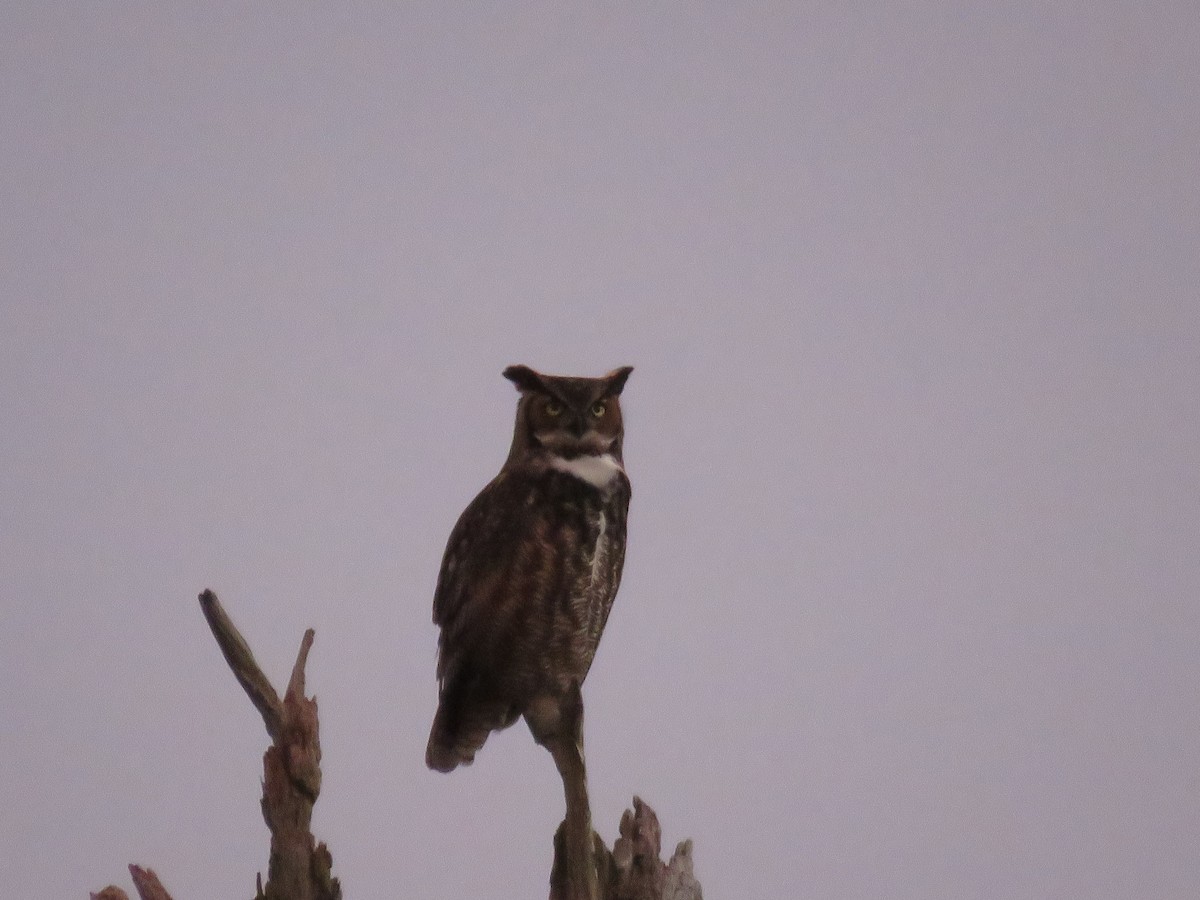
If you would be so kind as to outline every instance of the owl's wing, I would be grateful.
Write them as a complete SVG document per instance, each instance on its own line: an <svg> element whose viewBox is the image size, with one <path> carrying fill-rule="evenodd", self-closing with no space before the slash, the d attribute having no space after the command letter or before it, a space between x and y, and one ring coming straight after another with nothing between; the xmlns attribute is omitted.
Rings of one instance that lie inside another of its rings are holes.
<svg viewBox="0 0 1200 900"><path fill-rule="evenodd" d="M485 618L520 542L523 527L516 509L520 492L516 479L502 472L480 492L464 511L453 529L445 550L433 602L433 622L440 626L438 678L444 677L449 659L466 643L471 644L470 634Z"/></svg>
<svg viewBox="0 0 1200 900"><path fill-rule="evenodd" d="M496 689L495 673L504 666L509 643L503 638L506 599L514 596L510 582L512 566L521 558L521 546L529 531L531 518L523 507L523 498L529 494L514 483L521 480L503 473L490 483L463 512L452 532L443 559L433 604L433 620L440 628L438 655L439 704L430 735L426 758L428 766L443 772L471 761L491 731L511 724L515 717L512 699Z"/></svg>

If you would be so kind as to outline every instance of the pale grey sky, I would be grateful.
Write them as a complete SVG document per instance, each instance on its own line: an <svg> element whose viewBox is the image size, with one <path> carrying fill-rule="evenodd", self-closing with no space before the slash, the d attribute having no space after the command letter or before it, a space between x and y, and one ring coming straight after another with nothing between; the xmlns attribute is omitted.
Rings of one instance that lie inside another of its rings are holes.
<svg viewBox="0 0 1200 900"><path fill-rule="evenodd" d="M273 677L284 680L305 627L318 631L308 675L321 703L325 780L316 822L350 898L543 897L562 794L550 759L519 726L492 739L472 768L445 777L425 770L422 752L435 699L431 594L444 541L459 511L504 460L516 396L499 371L514 361L569 375L636 365L625 395L633 501L626 578L585 692L593 813L607 841L635 791L658 809L668 846L689 835L709 898L1189 898L1200 880L1200 25L1194 3L335 4L8 3L0 14L0 452L0 883L13 898L81 897L124 875L131 860L155 868L178 900L248 896L268 846L257 803L265 732L208 635L194 596L216 589Z"/></svg>

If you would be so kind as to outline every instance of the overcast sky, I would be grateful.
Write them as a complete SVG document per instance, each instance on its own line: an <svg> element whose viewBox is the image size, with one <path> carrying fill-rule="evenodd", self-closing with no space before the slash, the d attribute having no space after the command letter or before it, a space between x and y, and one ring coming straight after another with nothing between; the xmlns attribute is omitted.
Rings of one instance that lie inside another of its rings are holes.
<svg viewBox="0 0 1200 900"><path fill-rule="evenodd" d="M473 767L445 776L426 771L422 754L436 700L431 599L444 541L460 511L505 459L517 396L499 371L517 361L554 373L594 375L628 363L626 461L634 488L625 579L584 693L595 824L609 843L635 792L659 811L668 850L689 835L708 898L927 898L1194 898L1200 867L1200 26L1194 2L329 4L5 3L0 14L0 748L0 883L12 898L79 898L148 864L179 900L249 896L268 851L257 799L265 730L219 655L195 599L214 588L278 685L284 683L305 627L317 629L308 682L320 700L325 780L315 819L349 898L544 897L562 792L550 758L520 725L492 738Z"/></svg>

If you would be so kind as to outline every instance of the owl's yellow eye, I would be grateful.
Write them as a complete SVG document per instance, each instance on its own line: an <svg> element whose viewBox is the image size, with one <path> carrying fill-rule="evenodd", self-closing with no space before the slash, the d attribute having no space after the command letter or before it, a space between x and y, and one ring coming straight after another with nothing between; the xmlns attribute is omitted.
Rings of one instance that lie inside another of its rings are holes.
<svg viewBox="0 0 1200 900"><path fill-rule="evenodd" d="M560 415L563 411L563 404L556 400L548 400L545 405L544 409L547 415L554 417Z"/></svg>
<svg viewBox="0 0 1200 900"><path fill-rule="evenodd" d="M597 418L601 417L605 414L607 407L603 401L594 403L591 409L592 415Z"/></svg>

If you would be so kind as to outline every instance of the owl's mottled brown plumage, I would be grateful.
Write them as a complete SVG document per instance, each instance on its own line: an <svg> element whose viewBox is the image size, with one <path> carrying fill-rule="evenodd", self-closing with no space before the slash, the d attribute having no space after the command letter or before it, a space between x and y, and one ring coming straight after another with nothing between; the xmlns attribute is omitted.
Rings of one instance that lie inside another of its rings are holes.
<svg viewBox="0 0 1200 900"><path fill-rule="evenodd" d="M501 471L463 512L448 541L434 598L433 619L440 628L438 668L439 702L427 749L427 765L443 772L471 762L491 731L505 728L524 715L537 741L550 748L568 786L568 812L576 762L568 745L578 745L578 779L582 781L582 709L579 691L591 665L620 580L624 556L630 485L622 464L623 426L619 398L631 368L618 369L601 378L574 378L542 375L524 366L512 366L503 373L521 390L511 451Z"/></svg>

